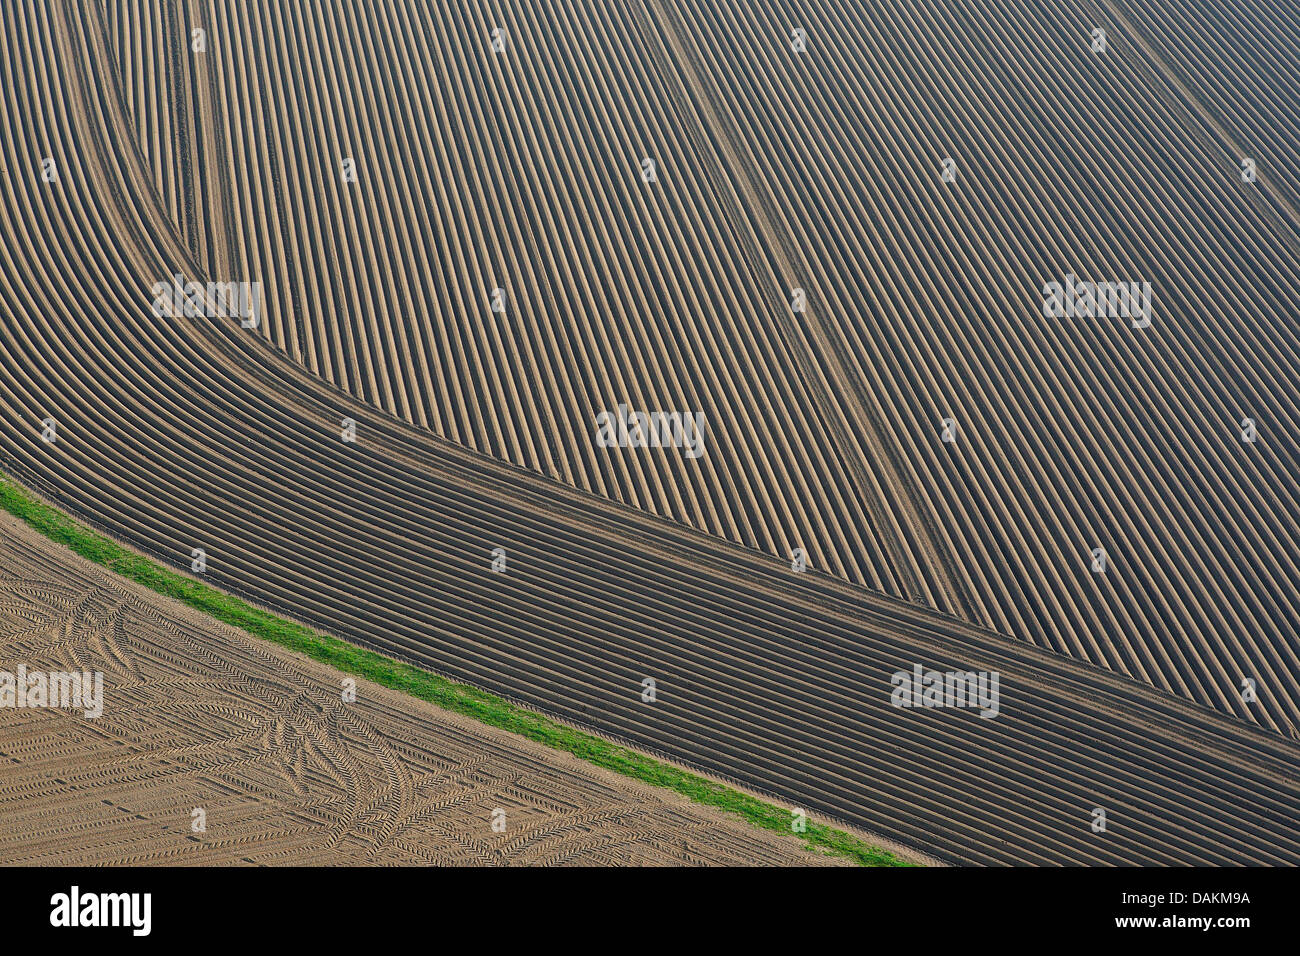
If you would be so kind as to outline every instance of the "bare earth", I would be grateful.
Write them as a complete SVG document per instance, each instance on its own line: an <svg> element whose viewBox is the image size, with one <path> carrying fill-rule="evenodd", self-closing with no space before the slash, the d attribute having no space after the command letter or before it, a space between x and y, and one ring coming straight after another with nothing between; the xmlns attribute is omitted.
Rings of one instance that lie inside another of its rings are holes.
<svg viewBox="0 0 1300 956"><path fill-rule="evenodd" d="M0 709L0 864L367 864L801 865L845 863L813 853L796 839L759 831L704 808L361 680L354 704L341 701L341 673L231 629L102 571L5 516L0 521L0 669L103 671L105 713L93 721L76 712L48 709ZM191 812L198 806L206 811L206 833L191 832ZM505 810L505 832L492 832L494 809Z"/></svg>

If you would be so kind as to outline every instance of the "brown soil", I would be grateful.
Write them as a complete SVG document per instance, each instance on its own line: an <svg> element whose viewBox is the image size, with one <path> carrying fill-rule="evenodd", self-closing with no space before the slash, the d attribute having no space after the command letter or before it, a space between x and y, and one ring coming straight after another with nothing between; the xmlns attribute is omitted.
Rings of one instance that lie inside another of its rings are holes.
<svg viewBox="0 0 1300 956"><path fill-rule="evenodd" d="M97 719L57 709L0 709L0 864L101 865L105 864L776 865L843 864L807 849L799 839L766 833L718 813L362 680L354 702L342 702L342 673L240 633L96 568L5 515L0 517L0 668L12 672L20 661L31 670L104 672L104 714ZM206 833L192 832L192 810L206 811ZM505 831L493 832L492 814L504 809Z"/></svg>

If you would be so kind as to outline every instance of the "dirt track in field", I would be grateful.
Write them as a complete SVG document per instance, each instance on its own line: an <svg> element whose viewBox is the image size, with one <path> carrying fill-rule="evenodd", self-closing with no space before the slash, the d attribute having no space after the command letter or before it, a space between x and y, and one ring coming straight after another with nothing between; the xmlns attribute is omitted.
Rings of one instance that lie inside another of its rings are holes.
<svg viewBox="0 0 1300 956"><path fill-rule="evenodd" d="M0 9L5 265L0 272L0 463L63 508L174 566L204 547L211 582L333 632L959 863L1293 863L1300 860L1297 475L1300 396L1293 301L1300 255L1289 174L1272 172L1295 109L1273 94L1297 34L1288 10L1253 1L1257 32L1228 53L1257 112L1235 121L1207 91L1195 49L1212 33L1151 3L978 3L916 6L827 3L800 11L813 48L790 62L786 6L676 1L512 5L507 54L489 51L490 22L478 4L322 3L327 20L306 22L281 3L61 3ZM596 448L592 415L618 404L707 411L710 446L704 458ZM175 274L264 281L269 299L260 335L228 321L160 319L150 313L152 283ZM1155 283L1154 325L1042 318L1039 287L1067 275ZM916 665L1002 673L1001 715L890 707L890 674ZM196 60L183 39L209 9L210 52ZM1105 16L1113 53L1093 59L1086 33ZM1261 156L1258 189L1239 180L1240 148ZM52 154L62 178L44 184L32 158ZM787 552L807 548L813 573L790 574ZM661 179L642 183L637 164L653 151ZM1104 838L1089 827L1097 806L1114 811ZM340 182L340 157L358 158L359 182ZM1257 444L1239 440L1243 415L1262 423ZM789 310L794 283L809 290L807 313ZM940 418L957 419L958 443L940 441ZM355 446L338 440L345 415L359 423ZM60 422L56 445L38 438L46 415ZM1088 570L1095 545L1110 555L1107 574ZM644 677L661 687L653 708L639 700ZM496 547L510 554L508 574L489 573ZM956 184L938 178L947 155L959 159ZM508 291L504 315L488 309L496 285Z"/></svg>
<svg viewBox="0 0 1300 956"><path fill-rule="evenodd" d="M801 865L846 863L809 851L798 839L760 831L732 818L361 680L355 701L343 703L341 673L248 637L99 569L5 516L0 517L0 668L12 673L20 661L31 671L101 671L104 675L104 714L98 718L52 709L0 709L0 865L356 864L523 865ZM193 832L193 809L205 810L205 832ZM496 809L504 810L504 831L491 828Z"/></svg>

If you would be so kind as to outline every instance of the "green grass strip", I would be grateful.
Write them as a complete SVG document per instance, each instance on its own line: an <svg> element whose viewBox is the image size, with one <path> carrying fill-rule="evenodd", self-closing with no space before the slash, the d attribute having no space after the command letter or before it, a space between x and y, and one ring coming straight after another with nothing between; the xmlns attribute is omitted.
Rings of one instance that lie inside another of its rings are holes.
<svg viewBox="0 0 1300 956"><path fill-rule="evenodd" d="M0 506L51 540L116 573L255 636L271 641L347 673L353 674L503 730L509 731L628 777L681 794L695 802L730 812L761 828L787 834L792 833L790 811L595 736L571 728L478 689L472 688L275 616L226 593L183 576L80 525L69 516L36 497L23 486L0 473ZM821 852L846 857L864 866L910 866L892 853L873 846L848 833L809 821L804 832L794 834Z"/></svg>

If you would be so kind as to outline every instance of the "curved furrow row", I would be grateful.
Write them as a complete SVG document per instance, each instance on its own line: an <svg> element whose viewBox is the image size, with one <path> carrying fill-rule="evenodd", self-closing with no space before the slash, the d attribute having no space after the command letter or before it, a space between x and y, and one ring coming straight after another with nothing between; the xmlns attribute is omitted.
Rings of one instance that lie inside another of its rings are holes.
<svg viewBox="0 0 1300 956"><path fill-rule="evenodd" d="M729 238L729 225L691 174L692 157L675 142L672 101L639 74L626 11L617 6L592 10L521 7L510 16L506 55L491 52L491 29L473 5L217 4L212 46L223 121L229 124L230 155L225 172L238 210L237 241L251 278L264 282L267 337L310 370L369 402L444 437L607 496L774 554L802 546L816 565L870 586L916 597L917 557L897 553L892 531L875 527L890 506L849 478L829 425L792 366L788 345L768 317L789 303L773 299ZM633 409L704 412L707 450L703 456L612 454L596 445L594 416L623 402ZM660 181L642 183L638 163L652 151ZM490 312L492 289L505 290L506 313ZM341 162L357 160L358 182L344 182Z"/></svg>
<svg viewBox="0 0 1300 956"><path fill-rule="evenodd" d="M1298 250L1294 237L1273 227L1200 136L1138 126L1122 155L1098 154L1072 134L1054 140L1045 121L1120 129L1126 116L1161 116L1160 85L1114 61L1089 57L1082 20L1056 8L989 3L986 32L964 37L954 9L929 8L912 16L891 8L867 19L851 4L781 16L747 5L683 4L660 19L663 31L708 39L690 46L698 95L724 120L716 133L742 156L735 175L763 183L773 198L753 216L777 224L770 241L796 251L819 294L807 325L820 350L848 362L865 407L883 410L875 428L948 552L943 557L963 591L977 598L978 621L1290 733L1297 725L1296 580L1300 551L1296 538L1296 335L1284 318ZM1088 278L1154 278L1158 323L1143 331L1109 320L1042 320L1039 285L1072 271ZM1077 48L1063 69L1023 73L1048 38L1064 31ZM814 44L802 57L779 49L778 24L806 26ZM1271 687L1273 697L1264 709L1246 707L1237 692L1243 674ZM1270 423L1267 441L1242 444L1237 419L1247 413ZM1089 574L1089 551L1101 543L1113 563L1110 575ZM940 442L938 419L951 414L963 429L955 447ZM940 161L951 153L962 160L957 184L941 183ZM863 74L860 53L868 47L881 55ZM770 67L778 52L791 63L785 72ZM1088 223L1089 228L1066 233L1060 222ZM1238 315L1231 332L1216 316ZM916 82L942 70L943 83Z"/></svg>
<svg viewBox="0 0 1300 956"><path fill-rule="evenodd" d="M217 4L213 20L214 92L198 113L222 167L243 254L268 285L267 337L311 371L411 423L584 489L770 553L805 547L816 567L1031 641L1287 733L1297 732L1296 543L1295 336L1280 316L1298 245L1261 190L1234 188L1220 96L1186 76L1185 46L1208 42L1198 16L1119 14L1069 0L1023 5L987 0L978 34L967 30L964 2L907 11L833 2L818 7L682 3L529 5L487 15L474 4ZM626 398L633 407L672 404L672 395L711 416L706 458L605 453L593 443L592 415ZM1038 286L1068 274L1152 278L1161 320L1150 330L1040 320ZM1295 25L1262 4L1248 25L1225 30L1224 56L1257 50L1241 92L1271 105L1261 83L1284 74ZM1129 135L1124 155L1090 149L1086 124ZM167 68L179 89L204 60L179 51ZM637 189L637 156L653 152L663 179ZM949 152L961 156L959 184L940 185L935 166ZM1253 448L1236 439L1241 416L1270 425ZM349 187L334 166L355 151L367 174ZM1112 32L1105 57L1088 52L1089 30L1100 21ZM1259 706L1240 700L1243 675L1271 690ZM1260 123L1246 122L1233 145L1271 143ZM797 23L811 31L810 52L793 55L787 33ZM507 288L507 316L485 311L487 289ZM938 441L938 418L960 422L956 447ZM791 313L787 294L807 285L812 311ZM1112 571L1090 574L1090 551L1105 546ZM1264 104L1277 136L1286 140L1286 110ZM185 145L157 137L155 167ZM190 12L157 9L154 20L184 20ZM1222 317L1246 313L1229 334Z"/></svg>

